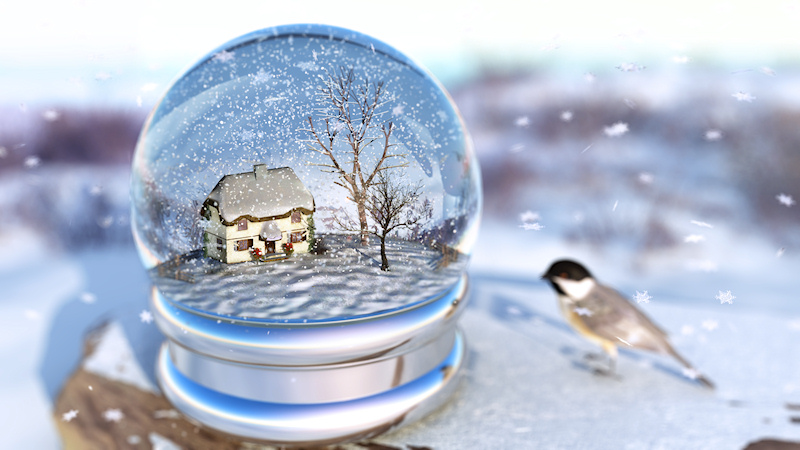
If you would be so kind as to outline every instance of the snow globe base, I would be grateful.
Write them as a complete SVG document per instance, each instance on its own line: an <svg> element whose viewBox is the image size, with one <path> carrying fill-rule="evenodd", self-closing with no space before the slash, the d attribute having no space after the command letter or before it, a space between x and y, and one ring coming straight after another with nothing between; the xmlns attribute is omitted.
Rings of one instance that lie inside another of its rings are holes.
<svg viewBox="0 0 800 450"><path fill-rule="evenodd" d="M174 406L184 414L214 429L250 440L282 446L326 445L369 438L421 418L444 403L456 388L464 361L465 344L456 322L467 300L467 278L465 274L449 291L413 306L374 316L310 323L288 323L224 318L193 310L178 302L171 301L154 289L151 301L158 325L168 338L159 355L156 371L162 391Z"/></svg>

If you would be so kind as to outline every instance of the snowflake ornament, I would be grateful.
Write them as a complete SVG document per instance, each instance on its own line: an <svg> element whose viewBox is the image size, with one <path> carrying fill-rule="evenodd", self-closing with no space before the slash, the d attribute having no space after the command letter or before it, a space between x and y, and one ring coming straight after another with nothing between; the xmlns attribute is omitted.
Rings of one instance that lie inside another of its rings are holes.
<svg viewBox="0 0 800 450"><path fill-rule="evenodd" d="M726 291L727 292L719 291L719 292L717 296L714 297L719 300L722 305L723 304L725 303L732 304L734 299L737 297L733 296L730 290Z"/></svg>
<svg viewBox="0 0 800 450"><path fill-rule="evenodd" d="M649 295L647 290L646 290L642 292L637 291L633 297L637 304L644 303L649 303L652 298L653 297Z"/></svg>

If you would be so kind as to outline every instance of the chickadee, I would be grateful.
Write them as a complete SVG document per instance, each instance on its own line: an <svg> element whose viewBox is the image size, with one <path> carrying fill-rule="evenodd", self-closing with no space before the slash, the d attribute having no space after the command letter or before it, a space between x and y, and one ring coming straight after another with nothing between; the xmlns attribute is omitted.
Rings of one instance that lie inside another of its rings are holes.
<svg viewBox="0 0 800 450"><path fill-rule="evenodd" d="M584 337L600 346L609 357L609 373L613 373L618 353L617 346L622 345L628 347L647 350L674 357L686 368L689 375L705 386L713 389L713 383L694 369L690 363L676 352L668 341L667 334L630 302L615 290L597 282L585 267L575 261L561 260L552 264L542 278L548 281L557 293L560 309L569 324Z"/></svg>

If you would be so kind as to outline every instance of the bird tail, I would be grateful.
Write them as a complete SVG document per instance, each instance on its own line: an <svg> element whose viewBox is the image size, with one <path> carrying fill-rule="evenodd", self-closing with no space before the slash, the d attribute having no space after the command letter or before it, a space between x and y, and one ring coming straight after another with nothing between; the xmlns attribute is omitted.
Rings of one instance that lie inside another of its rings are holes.
<svg viewBox="0 0 800 450"><path fill-rule="evenodd" d="M691 363L684 358L671 347L671 345L667 344L666 349L667 353L672 356L680 362L687 370L687 376L698 382L707 388L711 389L715 389L715 385L710 379L706 377L694 368Z"/></svg>

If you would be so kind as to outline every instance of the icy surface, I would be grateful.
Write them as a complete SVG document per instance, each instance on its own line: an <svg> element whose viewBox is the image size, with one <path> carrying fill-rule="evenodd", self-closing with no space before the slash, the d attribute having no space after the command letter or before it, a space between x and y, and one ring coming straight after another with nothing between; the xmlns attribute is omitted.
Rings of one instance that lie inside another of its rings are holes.
<svg viewBox="0 0 800 450"><path fill-rule="evenodd" d="M362 247L359 242L340 235L324 237L329 250L325 254L295 253L286 260L224 264L210 258L200 257L187 262L180 269L182 275L190 281L153 276L158 288L165 297L196 309L221 315L260 319L296 321L349 318L397 309L442 294L455 284L465 269L467 258L463 255L454 263L442 264L442 253L418 243L401 240L387 240L387 254L390 264L390 271L380 271L380 243L374 238L368 247Z"/></svg>

